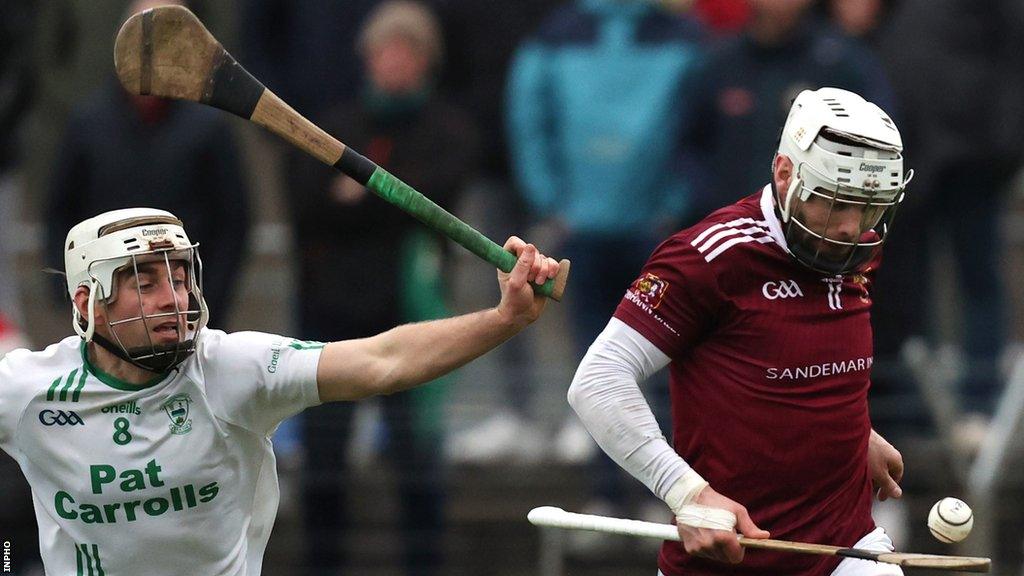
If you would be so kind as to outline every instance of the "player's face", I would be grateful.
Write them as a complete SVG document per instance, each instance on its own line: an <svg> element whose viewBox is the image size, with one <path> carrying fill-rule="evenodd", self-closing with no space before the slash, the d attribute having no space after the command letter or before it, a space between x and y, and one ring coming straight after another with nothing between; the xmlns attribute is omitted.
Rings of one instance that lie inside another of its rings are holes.
<svg viewBox="0 0 1024 576"><path fill-rule="evenodd" d="M876 225L884 212L886 205L873 205L851 198L847 198L819 188L805 200L799 203L798 208L794 215L810 232L801 229L797 236L806 248L813 250L822 258L835 262L841 262L850 256L856 242Z"/></svg>
<svg viewBox="0 0 1024 576"><path fill-rule="evenodd" d="M137 264L138 275L131 266L117 273L116 278L117 287L115 300L100 307L97 313L97 331L102 330L105 337L121 344L130 351L142 347L173 345L186 339L186 315L189 305L188 281L186 263L179 261L170 261L170 265L161 259L156 261Z"/></svg>
<svg viewBox="0 0 1024 576"><path fill-rule="evenodd" d="M850 257L855 248L854 244L872 242L877 239L872 230L879 221L890 204L882 203L869 203L860 198L846 196L833 190L819 188L812 190L802 188L791 191L795 196L789 204L791 213L786 234L817 258L835 263L843 263ZM786 204L792 181L796 177L793 162L784 155L777 155L773 167L774 186L780 191L781 201Z"/></svg>

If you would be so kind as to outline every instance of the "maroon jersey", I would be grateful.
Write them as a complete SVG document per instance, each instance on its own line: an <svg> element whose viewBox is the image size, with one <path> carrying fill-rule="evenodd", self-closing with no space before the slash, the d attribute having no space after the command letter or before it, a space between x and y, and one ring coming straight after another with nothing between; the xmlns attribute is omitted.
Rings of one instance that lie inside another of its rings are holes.
<svg viewBox="0 0 1024 576"><path fill-rule="evenodd" d="M844 277L824 276L801 265L787 251L769 188L714 213L695 226L674 235L656 250L615 311L615 317L630 325L670 357L674 449L720 493L746 506L754 522L777 539L851 546L875 527L871 515L871 488L866 456L870 431L867 396L872 355L872 334L869 320L871 271ZM732 566L686 555L680 542L665 542L658 563L665 575L744 574L822 575L832 572L839 558L747 549L743 563Z"/></svg>

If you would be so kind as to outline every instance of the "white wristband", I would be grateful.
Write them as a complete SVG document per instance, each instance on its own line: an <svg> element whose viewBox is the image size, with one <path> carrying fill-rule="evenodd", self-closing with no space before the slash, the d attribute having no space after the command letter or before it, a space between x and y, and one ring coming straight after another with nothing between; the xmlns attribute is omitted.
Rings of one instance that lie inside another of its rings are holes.
<svg viewBox="0 0 1024 576"><path fill-rule="evenodd" d="M696 498L703 489L709 485L695 470L689 468L668 490L664 499L666 503L669 507L678 517L682 510L683 506L693 503Z"/></svg>
<svg viewBox="0 0 1024 576"><path fill-rule="evenodd" d="M692 504L683 506L681 511L676 514L677 523L691 527L733 531L737 522L735 514L728 510L701 505Z"/></svg>
<svg viewBox="0 0 1024 576"><path fill-rule="evenodd" d="M701 505L693 503L702 490L710 485L691 467L683 475L667 492L665 500L676 516L677 523L692 527L722 530L734 530L736 522L735 514L727 510Z"/></svg>

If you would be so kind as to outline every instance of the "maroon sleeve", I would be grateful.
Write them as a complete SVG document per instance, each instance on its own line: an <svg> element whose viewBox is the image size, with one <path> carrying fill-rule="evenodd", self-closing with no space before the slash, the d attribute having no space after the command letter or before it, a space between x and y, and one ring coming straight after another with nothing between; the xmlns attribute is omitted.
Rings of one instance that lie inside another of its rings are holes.
<svg viewBox="0 0 1024 576"><path fill-rule="evenodd" d="M671 358L676 358L697 342L713 324L723 301L713 266L690 244L688 235L677 235L662 244L647 261L639 276L630 287L615 311L614 316L636 330Z"/></svg>

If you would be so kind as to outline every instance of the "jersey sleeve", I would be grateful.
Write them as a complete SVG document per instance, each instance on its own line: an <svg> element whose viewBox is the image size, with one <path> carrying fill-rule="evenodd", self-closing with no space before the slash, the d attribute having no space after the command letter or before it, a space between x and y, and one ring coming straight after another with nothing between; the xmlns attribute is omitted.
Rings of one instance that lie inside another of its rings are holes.
<svg viewBox="0 0 1024 576"><path fill-rule="evenodd" d="M316 380L316 372L323 344L296 340L288 337L256 332L242 332L230 334L212 330L203 337L200 360L206 384L207 395L214 407L226 421L260 434L270 434L281 421L307 408L320 403Z"/></svg>
<svg viewBox="0 0 1024 576"><path fill-rule="evenodd" d="M723 300L714 267L693 247L684 235L677 235L664 242L652 255L628 290L615 311L614 316L641 334L671 358L676 358L698 341L709 328L720 311Z"/></svg>
<svg viewBox="0 0 1024 576"><path fill-rule="evenodd" d="M11 358L17 354L12 352L0 360L0 448L15 458L17 447L15 443L17 430L31 396L25 388L19 385L19 379L15 378L15 369L12 365Z"/></svg>

